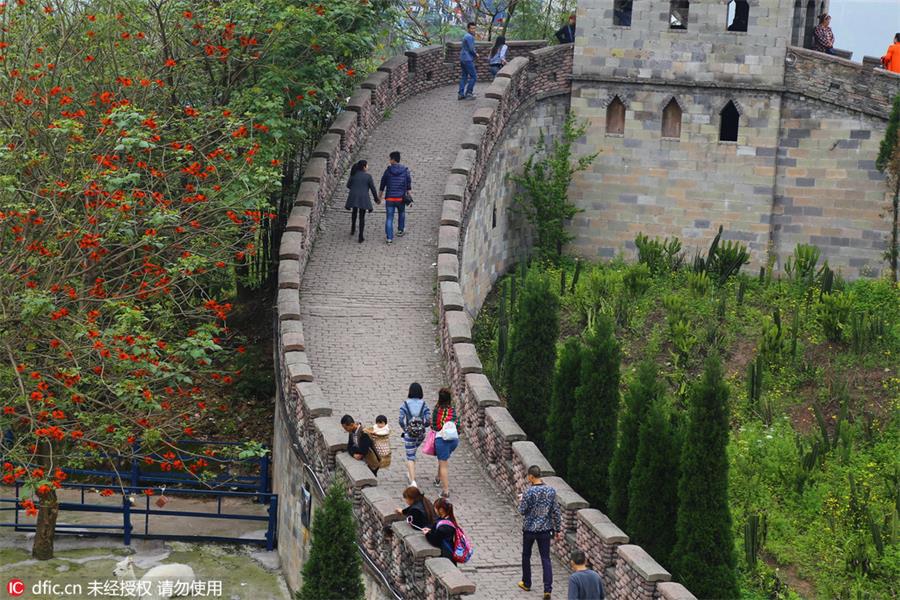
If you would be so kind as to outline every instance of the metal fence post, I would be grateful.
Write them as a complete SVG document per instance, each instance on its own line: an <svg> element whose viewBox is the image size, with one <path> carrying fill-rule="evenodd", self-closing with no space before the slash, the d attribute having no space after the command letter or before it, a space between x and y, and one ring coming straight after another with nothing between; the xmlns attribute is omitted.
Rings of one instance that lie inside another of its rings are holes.
<svg viewBox="0 0 900 600"><path fill-rule="evenodd" d="M278 500L278 495L270 495L269 500L268 517L269 517L266 535L266 547L267 551L271 551L274 549L276 541L277 518Z"/></svg>
<svg viewBox="0 0 900 600"><path fill-rule="evenodd" d="M131 513L131 506L128 493L122 495L123 503L123 521L124 545L130 546L131 540L132 527L130 519Z"/></svg>
<svg viewBox="0 0 900 600"><path fill-rule="evenodd" d="M261 494L267 493L270 491L269 484L269 477L270 461L269 454L267 453L260 458L260 479L258 489ZM264 502L264 498L260 496L257 501L261 503Z"/></svg>
<svg viewBox="0 0 900 600"><path fill-rule="evenodd" d="M139 449L139 442L135 441L132 445L132 452L133 452L131 464L131 487L139 487L140 469L140 465L137 456Z"/></svg>

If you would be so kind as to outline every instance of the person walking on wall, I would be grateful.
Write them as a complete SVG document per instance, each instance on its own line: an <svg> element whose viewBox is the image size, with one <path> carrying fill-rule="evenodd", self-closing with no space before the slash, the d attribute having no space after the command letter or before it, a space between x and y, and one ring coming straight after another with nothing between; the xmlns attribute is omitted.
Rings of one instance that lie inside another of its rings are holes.
<svg viewBox="0 0 900 600"><path fill-rule="evenodd" d="M351 236L356 233L358 218L358 242L362 243L364 239L365 216L367 212L371 213L374 209L372 202L369 197L370 193L376 204L380 204L381 199L377 191L372 177L367 171L367 160L361 160L352 165L347 185L349 192L345 208L351 211Z"/></svg>
<svg viewBox="0 0 900 600"><path fill-rule="evenodd" d="M813 30L813 35L812 50L828 54L834 54L833 48L834 44L834 34L830 27L831 17L827 14L819 15L819 25Z"/></svg>
<svg viewBox="0 0 900 600"><path fill-rule="evenodd" d="M580 550L574 550L570 556L570 566L573 572L569 579L568 595L567 600L605 600L605 595L601 578L598 573L587 567L585 553Z"/></svg>
<svg viewBox="0 0 900 600"><path fill-rule="evenodd" d="M431 428L435 436L435 450L438 461L438 474L433 483L442 489L441 497L446 499L450 497L449 486L448 460L459 444L459 417L456 410L452 404L452 396L449 388L442 388L439 392L438 401L432 414Z"/></svg>
<svg viewBox="0 0 900 600"><path fill-rule="evenodd" d="M349 414L345 414L341 419L341 426L348 434L347 452L355 459L363 462L373 446L371 438L365 433L362 424L358 422ZM369 468L377 475L377 468Z"/></svg>
<svg viewBox="0 0 900 600"><path fill-rule="evenodd" d="M400 152L394 151L389 154L389 164L382 176L379 187L384 197L386 212L385 234L387 243L391 244L394 238L393 229L394 213L398 213L398 236L403 236L405 232L405 207L411 191L411 177L409 169L400 163L401 157Z"/></svg>
<svg viewBox="0 0 900 600"><path fill-rule="evenodd" d="M404 442L409 482L410 486L417 487L416 480L416 452L424 440L427 433L427 425L430 421L430 411L423 398L423 391L420 383L413 383L409 386L408 397L400 407L399 422L402 432L401 436Z"/></svg>
<svg viewBox="0 0 900 600"><path fill-rule="evenodd" d="M545 600L551 597L553 580L550 547L552 537L561 531L561 512L557 501L555 489L546 485L542 480L540 467L532 465L528 469L526 477L530 485L519 497L519 511L523 516L522 581L518 582L518 587L526 591L530 591L532 582L531 573L531 558L533 545L537 541L542 567L542 576Z"/></svg>
<svg viewBox="0 0 900 600"><path fill-rule="evenodd" d="M460 55L460 61L461 73L458 94L458 100L467 100L477 98L473 92L477 77L475 62L477 55L475 44L475 37L476 25L472 22L467 23L467 31L462 40Z"/></svg>
<svg viewBox="0 0 900 600"><path fill-rule="evenodd" d="M555 32L555 36L560 44L575 43L576 18L575 14L571 14L568 19L568 23Z"/></svg>
<svg viewBox="0 0 900 600"><path fill-rule="evenodd" d="M406 504L406 508L397 508L396 512L403 514L412 525L421 529L430 528L438 519L432 504L416 486L410 486L404 489L402 496Z"/></svg>
<svg viewBox="0 0 900 600"><path fill-rule="evenodd" d="M882 65L887 70L896 73L900 73L900 33L896 33L894 37L894 42L887 50L886 54L881 59Z"/></svg>
<svg viewBox="0 0 900 600"><path fill-rule="evenodd" d="M508 46L506 43L505 36L500 35L496 38L495 43L491 51L489 59L489 65L492 77L496 78L497 74L508 62L506 58L508 50Z"/></svg>

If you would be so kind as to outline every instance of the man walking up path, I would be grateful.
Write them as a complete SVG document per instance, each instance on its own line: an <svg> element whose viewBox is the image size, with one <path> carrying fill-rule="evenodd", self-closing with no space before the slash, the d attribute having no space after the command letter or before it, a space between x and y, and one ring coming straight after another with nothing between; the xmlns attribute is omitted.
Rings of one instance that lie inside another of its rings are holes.
<svg viewBox="0 0 900 600"><path fill-rule="evenodd" d="M463 36L460 54L461 75L458 92L458 100L468 100L476 98L473 92L477 77L475 62L477 55L474 36L476 28L475 23L469 22L467 25L467 33Z"/></svg>
<svg viewBox="0 0 900 600"><path fill-rule="evenodd" d="M556 490L542 483L540 467L532 466L528 468L527 479L530 486L520 497L519 511L524 517L523 527L522 578L518 585L523 590L530 591L532 582L531 573L531 559L533 544L537 541L542 567L542 577L545 600L551 599L553 579L550 551L551 540L561 529L561 512L556 497Z"/></svg>

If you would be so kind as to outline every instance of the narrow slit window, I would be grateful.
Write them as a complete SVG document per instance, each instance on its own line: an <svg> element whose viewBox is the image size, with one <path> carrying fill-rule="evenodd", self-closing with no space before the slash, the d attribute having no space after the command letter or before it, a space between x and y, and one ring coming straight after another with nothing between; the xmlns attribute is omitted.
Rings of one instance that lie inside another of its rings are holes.
<svg viewBox="0 0 900 600"><path fill-rule="evenodd" d="M493 205L492 210L492 229L496 228L497 224L497 212L496 205Z"/></svg>
<svg viewBox="0 0 900 600"><path fill-rule="evenodd" d="M606 119L606 134L616 134L620 135L624 134L625 116L625 107L623 102L616 96L609 104L607 108Z"/></svg>
<svg viewBox="0 0 900 600"><path fill-rule="evenodd" d="M740 115L732 100L722 109L720 115L720 141L737 142L738 138L739 123Z"/></svg>
<svg viewBox="0 0 900 600"><path fill-rule="evenodd" d="M748 0L729 0L727 8L728 9L727 20L727 31L734 32L746 32L748 27L750 6Z"/></svg>
<svg viewBox="0 0 900 600"><path fill-rule="evenodd" d="M669 19L670 29L687 30L690 0L670 0L670 12Z"/></svg>
<svg viewBox="0 0 900 600"><path fill-rule="evenodd" d="M633 0L615 0L614 5L614 25L621 26L630 27L632 18Z"/></svg>
<svg viewBox="0 0 900 600"><path fill-rule="evenodd" d="M673 97L663 110L662 121L662 137L667 138L680 138L681 132L682 110Z"/></svg>

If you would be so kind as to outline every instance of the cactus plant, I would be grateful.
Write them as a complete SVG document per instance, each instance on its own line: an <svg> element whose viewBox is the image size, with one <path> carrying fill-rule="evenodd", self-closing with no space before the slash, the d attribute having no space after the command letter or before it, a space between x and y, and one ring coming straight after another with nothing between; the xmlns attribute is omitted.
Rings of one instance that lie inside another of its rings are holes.
<svg viewBox="0 0 900 600"><path fill-rule="evenodd" d="M747 281L745 277L741 276L738 283L737 294L737 305L741 306L743 303L746 291Z"/></svg>
<svg viewBox="0 0 900 600"><path fill-rule="evenodd" d="M583 261L577 258L575 260L575 268L572 280L570 286L570 293L574 293L579 280L583 264Z"/></svg>
<svg viewBox="0 0 900 600"><path fill-rule="evenodd" d="M755 572L757 567L759 551L765 543L767 532L767 521L766 516L757 513L748 516L747 521L744 526L744 544L745 560L751 571Z"/></svg>
<svg viewBox="0 0 900 600"><path fill-rule="evenodd" d="M560 274L560 288L559 293L560 297L565 296L566 290L566 273L565 269L561 269Z"/></svg>

